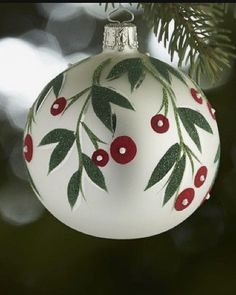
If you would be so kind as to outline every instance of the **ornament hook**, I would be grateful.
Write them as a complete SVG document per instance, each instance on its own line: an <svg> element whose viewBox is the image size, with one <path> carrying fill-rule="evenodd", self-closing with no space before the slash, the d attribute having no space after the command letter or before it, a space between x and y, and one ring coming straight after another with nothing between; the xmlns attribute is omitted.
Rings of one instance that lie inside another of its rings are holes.
<svg viewBox="0 0 236 295"><path fill-rule="evenodd" d="M115 9L110 12L109 12L108 16L108 20L111 22L120 24L131 23L134 19L134 14L128 9L121 6L119 6L119 7ZM118 11L125 11L129 13L130 17L131 18L125 21L121 22L118 20L116 20L112 19L112 15Z"/></svg>

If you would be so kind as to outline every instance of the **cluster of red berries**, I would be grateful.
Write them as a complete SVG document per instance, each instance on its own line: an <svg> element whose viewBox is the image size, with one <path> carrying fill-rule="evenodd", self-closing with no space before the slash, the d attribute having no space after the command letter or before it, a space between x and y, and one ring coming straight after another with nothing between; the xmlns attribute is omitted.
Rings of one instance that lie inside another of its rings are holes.
<svg viewBox="0 0 236 295"><path fill-rule="evenodd" d="M169 121L167 117L161 114L156 114L158 115L154 115L151 119L151 126L155 132L160 133L164 133L168 131L169 127ZM195 89L191 87L190 91L193 98L197 103L202 104L203 102L203 100L200 93ZM216 120L215 111L212 107L210 103L211 102L207 102L207 106L210 113L210 114L214 120Z"/></svg>
<svg viewBox="0 0 236 295"><path fill-rule="evenodd" d="M184 209L189 206L192 202L194 198L195 192L193 188L188 188L186 189L180 193L176 200L175 204L175 208L178 212ZM205 181L207 174L207 170L206 166L202 166L197 172L195 176L194 183L195 187L198 188L202 186ZM203 100L201 96L197 90L193 88L190 89L192 96L197 103L202 104ZM216 119L215 112L210 103L211 102L207 102L207 106L210 113L210 114L214 120ZM204 197L202 202L206 200L208 196L209 192L209 190Z"/></svg>
<svg viewBox="0 0 236 295"><path fill-rule="evenodd" d="M192 202L194 198L195 194L195 190L192 188L188 188L184 190L178 195L178 196L175 202L175 208L177 211L181 211L188 207ZM194 178L194 185L196 188L200 188L204 183L206 179L208 171L206 166L203 166L199 168ZM205 195L204 200L206 197Z"/></svg>
<svg viewBox="0 0 236 295"><path fill-rule="evenodd" d="M128 136L119 136L113 140L110 146L110 155L117 163L122 164L126 164L133 160L137 152L137 148L135 142ZM194 188L187 188L180 193L177 198L175 204L175 208L177 211L181 211L189 206L192 202L194 198L195 192ZM163 133L169 130L169 121L163 114L158 114L153 116L151 120L151 125L154 131L158 133ZM106 151L102 149L98 149L93 153L92 158L93 162L98 166L103 167L108 163L109 159L109 155ZM59 115L66 108L67 100L63 97L58 97L54 102L51 107L50 112L53 116ZM24 141L24 155L27 162L31 161L33 154L33 143L31 135L27 134ZM206 179L207 174L207 170L206 166L201 166L197 172L194 179L194 184L197 189L202 186ZM202 105L203 100L198 91L192 88L191 89L191 94L195 101ZM213 119L215 119L215 114L209 102L207 104L210 113ZM208 194L204 197L204 201L205 200Z"/></svg>
<svg viewBox="0 0 236 295"><path fill-rule="evenodd" d="M120 164L124 164L128 163L133 160L137 152L137 148L135 143L130 137L126 136L120 136L113 140L110 146L110 152L111 156L116 162ZM102 149L98 149L93 153L92 158L93 162L98 166L103 167L107 164L109 160L109 156L107 152ZM63 97L58 97L54 102L51 107L50 112L54 117L62 113L66 106L67 100ZM31 161L33 154L33 141L31 135L27 134L24 141L24 155L27 162Z"/></svg>
<svg viewBox="0 0 236 295"><path fill-rule="evenodd" d="M130 137L126 136L120 136L116 138L115 138L111 144L110 147L110 152L111 156L117 163L122 164L126 164L133 160L137 152L137 148L135 143ZM109 161L109 157L108 153L104 150L102 149L98 149L93 153L92 158L93 162L98 166L104 167L108 162Z"/></svg>
<svg viewBox="0 0 236 295"><path fill-rule="evenodd" d="M202 104L203 102L203 100L200 93L195 89L193 88L191 88L190 91L193 98L197 103ZM210 103L211 102L207 102L207 106L210 113L210 114L215 121L216 119L215 111L212 107Z"/></svg>
<svg viewBox="0 0 236 295"><path fill-rule="evenodd" d="M32 160L33 152L33 142L32 138L30 134L27 134L24 140L24 145L23 149L24 157L25 158L27 162L30 162ZM67 103L67 101L64 97L60 97L56 99L52 105L50 111L50 113L54 116L58 115L63 112Z"/></svg>

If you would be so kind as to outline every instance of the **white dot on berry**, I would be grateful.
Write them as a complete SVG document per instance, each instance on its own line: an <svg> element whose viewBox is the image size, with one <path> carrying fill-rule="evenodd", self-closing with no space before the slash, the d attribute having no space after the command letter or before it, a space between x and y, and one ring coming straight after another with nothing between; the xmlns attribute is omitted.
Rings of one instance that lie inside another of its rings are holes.
<svg viewBox="0 0 236 295"><path fill-rule="evenodd" d="M207 201L210 197L210 194L208 192L206 199Z"/></svg>
<svg viewBox="0 0 236 295"><path fill-rule="evenodd" d="M184 199L182 202L183 207L184 206L188 205L189 202L188 199Z"/></svg>
<svg viewBox="0 0 236 295"><path fill-rule="evenodd" d="M97 156L97 161L100 161L104 158L100 155Z"/></svg>
<svg viewBox="0 0 236 295"><path fill-rule="evenodd" d="M28 147L25 145L23 148L23 152L26 153L28 152Z"/></svg>
<svg viewBox="0 0 236 295"><path fill-rule="evenodd" d="M59 104L54 104L53 107L53 109L58 109L59 108Z"/></svg>
<svg viewBox="0 0 236 295"><path fill-rule="evenodd" d="M196 96L199 100L201 98L201 94L197 92L196 95Z"/></svg>
<svg viewBox="0 0 236 295"><path fill-rule="evenodd" d="M200 181L203 182L205 180L205 176L203 175L200 176Z"/></svg>
<svg viewBox="0 0 236 295"><path fill-rule="evenodd" d="M162 127L164 124L162 120L159 120L157 123L158 127Z"/></svg>
<svg viewBox="0 0 236 295"><path fill-rule="evenodd" d="M213 114L215 114L216 110L213 108L211 108Z"/></svg>
<svg viewBox="0 0 236 295"><path fill-rule="evenodd" d="M126 150L126 148L122 147L119 149L119 153L121 154L125 154Z"/></svg>

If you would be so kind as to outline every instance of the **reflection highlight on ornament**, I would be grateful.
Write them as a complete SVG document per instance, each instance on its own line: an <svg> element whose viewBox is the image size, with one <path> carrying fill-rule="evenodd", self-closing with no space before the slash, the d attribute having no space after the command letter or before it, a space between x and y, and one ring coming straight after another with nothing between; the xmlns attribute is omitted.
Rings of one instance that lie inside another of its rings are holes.
<svg viewBox="0 0 236 295"><path fill-rule="evenodd" d="M68 3L38 3L36 4L39 12L46 17L49 18L53 15L53 18L56 20L65 20L71 18L75 12L75 8Z"/></svg>
<svg viewBox="0 0 236 295"><path fill-rule="evenodd" d="M36 29L34 29L26 32L20 36L20 39L29 43L30 43L35 46L44 48L53 50L54 51L61 54L61 49L56 37L49 33L42 30Z"/></svg>
<svg viewBox="0 0 236 295"><path fill-rule="evenodd" d="M169 41L166 42L166 48L164 45L164 41L160 41L159 43L157 38L153 32L151 32L147 41L148 42L147 47L147 49L150 54L150 55L167 63L171 65L176 68L178 67L178 63L179 59L177 53L175 52L173 56L173 60L171 62L171 58L169 53L168 52ZM171 36L174 30L174 21L171 21L169 25L169 36ZM181 68L186 72L190 64L189 62ZM186 54L189 52L190 48L188 45L186 52Z"/></svg>
<svg viewBox="0 0 236 295"><path fill-rule="evenodd" d="M21 184L17 182L10 182L12 183L7 183L1 188L0 193L0 214L2 219L6 222L12 225L19 226L23 226L34 222L40 218L45 210L41 204L26 185Z"/></svg>
<svg viewBox="0 0 236 295"><path fill-rule="evenodd" d="M93 37L96 27L96 19L85 13L81 10L76 10L76 12L68 19L59 20L53 16L56 12L53 11L50 17L46 26L46 31L55 36L57 39L63 52L65 55L74 53L82 50L87 48L89 44Z"/></svg>
<svg viewBox="0 0 236 295"><path fill-rule="evenodd" d="M5 105L7 114L16 127L23 128L26 120L26 115L25 111L31 106L44 86L53 78L67 67L67 61L63 58L61 54L54 51L48 48L42 47L37 47L28 42L22 40L18 38L5 38L0 40L0 58L1 70L3 74L0 80L0 90L5 97Z"/></svg>

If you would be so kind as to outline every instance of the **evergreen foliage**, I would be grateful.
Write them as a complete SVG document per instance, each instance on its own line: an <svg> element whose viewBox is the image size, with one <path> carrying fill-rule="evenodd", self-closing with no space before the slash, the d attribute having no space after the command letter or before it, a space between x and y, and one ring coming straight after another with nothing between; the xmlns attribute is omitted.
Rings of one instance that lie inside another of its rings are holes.
<svg viewBox="0 0 236 295"><path fill-rule="evenodd" d="M134 3L136 4L129 3L133 6L136 5L136 9L143 9L143 18L146 22L148 27L153 30L159 42L164 40L164 46L167 47L172 61L175 53L177 54L179 59L178 66L181 67L190 62L189 73L190 77L194 78L198 83L203 74L207 76L212 84L218 79L222 71L227 67L231 67L231 60L236 57L235 51L235 46L231 44L231 40L229 36L231 31L222 27L222 23L224 22L224 18L229 9L229 3ZM110 5L115 8L115 3L105 3L105 8L106 12ZM170 31L170 25L174 20L174 30Z"/></svg>

